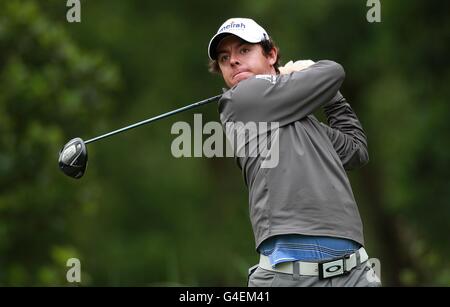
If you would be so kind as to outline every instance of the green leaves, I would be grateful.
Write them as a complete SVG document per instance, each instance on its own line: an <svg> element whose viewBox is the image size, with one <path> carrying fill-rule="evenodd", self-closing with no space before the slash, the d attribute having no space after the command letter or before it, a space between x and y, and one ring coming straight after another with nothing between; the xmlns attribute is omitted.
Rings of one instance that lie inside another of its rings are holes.
<svg viewBox="0 0 450 307"><path fill-rule="evenodd" d="M222 78L208 74L206 48L210 37L225 19L235 16L256 18L274 37L284 59L330 59L341 63L347 71L342 91L358 115L368 136L370 163L363 169L351 174L355 197L362 213L370 256L382 259L384 285L448 285L450 267L446 261L450 246L447 239L450 195L448 130L449 99L448 48L449 27L447 2L419 1L388 1L381 4L381 24L367 23L365 1L243 1L214 2L203 0L183 3L128 1L82 1L82 23L67 24L65 0L9 0L0 2L0 285L65 285L65 258L76 257L81 260L83 285L153 285L157 284L216 285L245 285L245 268L254 264L256 258L248 215L247 193L239 171L231 159L176 159L170 154L171 126L177 120L192 122L194 112L187 112L90 147L88 172L79 182L65 177L57 168L57 155L62 145L72 137L87 138L219 93L222 85ZM218 121L217 108L206 106L195 112L203 114L204 121ZM223 259L229 260L231 267L222 268ZM392 246L402 251L402 256L392 252Z"/></svg>
<svg viewBox="0 0 450 307"><path fill-rule="evenodd" d="M0 285L51 285L65 282L65 267L61 267L61 259L52 257L52 249L61 249L70 238L71 232L68 226L71 219L77 217L75 207L92 200L82 197L90 188L72 189L57 169L57 152L68 137L77 133L85 133L97 125L113 106L110 99L119 82L119 71L101 55L84 51L72 40L62 25L50 20L41 9L38 1L13 1L2 2L0 6L0 141L0 217L2 236L0 240L0 265L3 273L0 277ZM88 115L99 111L97 121L92 121Z"/></svg>

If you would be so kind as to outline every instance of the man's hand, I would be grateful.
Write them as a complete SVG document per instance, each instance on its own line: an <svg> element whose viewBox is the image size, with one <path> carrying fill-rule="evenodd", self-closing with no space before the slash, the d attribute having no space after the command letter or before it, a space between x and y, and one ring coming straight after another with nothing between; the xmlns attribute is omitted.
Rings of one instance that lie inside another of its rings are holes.
<svg viewBox="0 0 450 307"><path fill-rule="evenodd" d="M299 71L305 69L314 64L315 64L315 62L311 60L300 60L295 62L295 63L291 60L283 66L281 67L279 67L280 74L289 74L293 72Z"/></svg>

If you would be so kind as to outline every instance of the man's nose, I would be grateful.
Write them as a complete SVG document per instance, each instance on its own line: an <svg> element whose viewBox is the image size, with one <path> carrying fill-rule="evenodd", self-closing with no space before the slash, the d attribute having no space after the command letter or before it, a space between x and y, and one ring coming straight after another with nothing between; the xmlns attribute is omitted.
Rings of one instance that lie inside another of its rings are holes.
<svg viewBox="0 0 450 307"><path fill-rule="evenodd" d="M231 55L230 58L230 62L232 66L237 65L239 65L240 64L239 59L237 55Z"/></svg>

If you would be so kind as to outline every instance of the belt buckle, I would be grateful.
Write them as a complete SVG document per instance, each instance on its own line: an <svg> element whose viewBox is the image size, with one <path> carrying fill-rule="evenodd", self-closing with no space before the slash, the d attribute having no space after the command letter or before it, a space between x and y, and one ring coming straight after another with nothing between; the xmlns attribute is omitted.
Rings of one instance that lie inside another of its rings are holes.
<svg viewBox="0 0 450 307"><path fill-rule="evenodd" d="M350 272L346 270L346 259L350 259L350 253L349 255L345 255L344 257L328 261L318 262L319 279L324 279L331 278L337 276L344 275L349 273Z"/></svg>

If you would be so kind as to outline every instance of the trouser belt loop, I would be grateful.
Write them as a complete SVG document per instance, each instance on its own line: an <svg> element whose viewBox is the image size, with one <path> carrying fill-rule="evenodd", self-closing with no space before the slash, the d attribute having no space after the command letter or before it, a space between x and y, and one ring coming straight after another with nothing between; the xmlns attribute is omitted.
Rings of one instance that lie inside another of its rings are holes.
<svg viewBox="0 0 450 307"><path fill-rule="evenodd" d="M296 280L300 280L300 263L298 261L294 261L296 262L293 262L293 279Z"/></svg>
<svg viewBox="0 0 450 307"><path fill-rule="evenodd" d="M356 267L359 267L361 264L361 257L360 252L358 249L355 254L356 258Z"/></svg>

